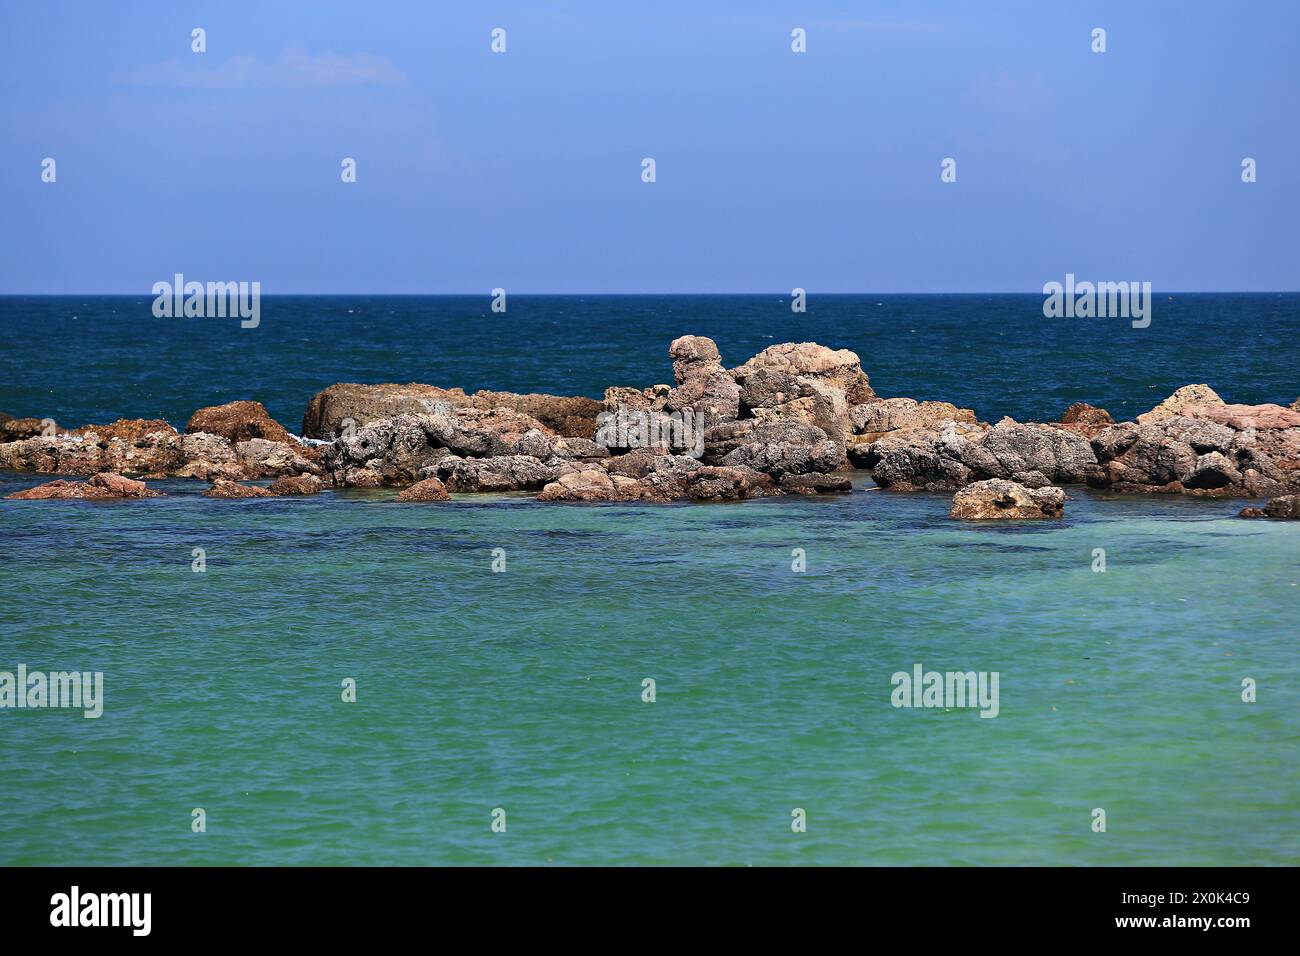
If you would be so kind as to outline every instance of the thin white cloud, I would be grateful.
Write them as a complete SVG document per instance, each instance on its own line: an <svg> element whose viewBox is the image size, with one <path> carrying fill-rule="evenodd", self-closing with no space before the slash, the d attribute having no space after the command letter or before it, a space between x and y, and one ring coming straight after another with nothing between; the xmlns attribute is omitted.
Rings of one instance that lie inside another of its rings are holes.
<svg viewBox="0 0 1300 956"><path fill-rule="evenodd" d="M364 52L345 54L325 52L310 55L302 46L288 48L273 62L249 55L235 55L215 65L209 65L206 54L197 54L185 61L170 60L138 68L123 79L131 85L218 90L282 90L368 86L406 86L407 78L389 59Z"/></svg>

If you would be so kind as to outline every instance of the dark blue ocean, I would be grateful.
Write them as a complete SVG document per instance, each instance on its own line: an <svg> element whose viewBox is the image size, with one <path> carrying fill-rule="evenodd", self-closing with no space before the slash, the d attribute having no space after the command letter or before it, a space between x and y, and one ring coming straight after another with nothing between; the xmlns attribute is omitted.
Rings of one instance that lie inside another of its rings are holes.
<svg viewBox="0 0 1300 956"><path fill-rule="evenodd" d="M258 328L242 329L236 319L154 318L151 296L0 297L0 410L17 416L50 417L68 427L127 418L164 418L181 427L197 407L238 399L260 399L274 416L296 432L310 396L334 382L421 382L440 386L601 396L606 386L672 383L667 343L683 333L714 337L729 366L776 342L809 340L858 352L878 394L951 401L993 421L1006 414L1021 420L1052 420L1074 400L1102 405L1119 419L1145 411L1182 384L1207 382L1229 401L1291 403L1300 392L1300 294L1155 294L1151 327L1136 330L1124 319L1045 319L1039 295L811 295L806 313L795 315L782 295L692 296L509 296L505 314L491 312L489 296L266 296Z"/></svg>

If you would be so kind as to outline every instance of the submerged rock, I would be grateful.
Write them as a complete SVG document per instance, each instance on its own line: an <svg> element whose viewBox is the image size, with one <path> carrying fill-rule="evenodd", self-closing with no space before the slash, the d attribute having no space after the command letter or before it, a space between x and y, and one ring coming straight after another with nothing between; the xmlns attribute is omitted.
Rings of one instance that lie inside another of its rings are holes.
<svg viewBox="0 0 1300 956"><path fill-rule="evenodd" d="M72 499L116 499L161 497L163 493L147 488L144 482L130 479L115 473L101 473L91 476L85 483L58 479L6 496L13 500Z"/></svg>
<svg viewBox="0 0 1300 956"><path fill-rule="evenodd" d="M1243 508L1238 517L1249 518L1267 518L1285 520L1300 520L1300 493L1273 498L1263 508L1251 507Z"/></svg>
<svg viewBox="0 0 1300 956"><path fill-rule="evenodd" d="M950 517L968 520L1057 518L1063 516L1065 493L1060 488L1051 487L1031 489L1015 482L999 479L990 479L973 483L959 490L954 497Z"/></svg>
<svg viewBox="0 0 1300 956"><path fill-rule="evenodd" d="M223 479L218 479L203 493L203 497L226 499L239 499L273 497L272 492L262 487L241 484L235 481Z"/></svg>

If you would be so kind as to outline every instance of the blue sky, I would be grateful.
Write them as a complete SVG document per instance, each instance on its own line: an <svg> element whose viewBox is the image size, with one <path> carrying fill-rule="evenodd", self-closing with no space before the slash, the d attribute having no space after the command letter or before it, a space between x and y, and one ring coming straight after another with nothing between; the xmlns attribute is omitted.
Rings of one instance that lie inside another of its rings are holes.
<svg viewBox="0 0 1300 956"><path fill-rule="evenodd" d="M1145 280L1168 290L1299 290L1300 138L1296 121L1300 4L1281 2L719 2L528 0L523 2L4 2L0 18L0 292L146 292L160 278L261 281L264 292L613 292L842 291L1037 291L1050 279ZM1244 156L1258 160L1258 183L1242 184L1239 165ZM807 29L808 53L790 52L791 28ZM507 29L507 53L490 53L490 30ZM358 182L340 182L341 158L357 159ZM940 183L942 158L957 159L957 183ZM190 52L190 30L207 29L207 53ZM1107 29L1107 53L1090 52L1090 31ZM57 159L57 183L41 183L41 160ZM656 159L657 183L641 182L641 159Z"/></svg>

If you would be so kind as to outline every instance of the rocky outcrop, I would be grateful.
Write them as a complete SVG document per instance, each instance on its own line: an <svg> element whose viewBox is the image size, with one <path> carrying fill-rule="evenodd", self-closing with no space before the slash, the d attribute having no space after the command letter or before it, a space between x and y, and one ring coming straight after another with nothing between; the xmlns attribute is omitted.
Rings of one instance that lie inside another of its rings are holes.
<svg viewBox="0 0 1300 956"><path fill-rule="evenodd" d="M1088 440L1076 433L1049 425L1018 423L1008 417L991 428L947 422L941 429L912 429L889 435L873 444L870 459L874 482L884 489L908 491L953 490L983 479L1006 479L1037 485L1043 481L1067 483L1084 481L1097 468L1097 458Z"/></svg>
<svg viewBox="0 0 1300 956"><path fill-rule="evenodd" d="M532 393L522 394L482 390L471 395L458 388L446 389L415 383L403 385L390 383L373 385L339 382L311 398L303 423L303 436L318 439L332 439L383 419L406 415L448 414L459 409L486 411L498 409L520 413L538 422L552 434L565 437L593 439L596 431L596 417L602 408L601 402L585 397L566 397Z"/></svg>
<svg viewBox="0 0 1300 956"><path fill-rule="evenodd" d="M954 518L969 520L1058 518L1062 516L1066 497L1064 491L1055 487L1029 488L1015 482L999 479L988 479L965 486L955 494L950 514Z"/></svg>
<svg viewBox="0 0 1300 956"><path fill-rule="evenodd" d="M431 477L422 480L404 489L397 497L398 502L433 502L450 501L451 497L442 481L435 477Z"/></svg>
<svg viewBox="0 0 1300 956"><path fill-rule="evenodd" d="M1300 520L1300 494L1292 494L1271 499L1263 508L1248 507L1242 510L1238 516L1248 518L1266 518L1288 520Z"/></svg>
<svg viewBox="0 0 1300 956"><path fill-rule="evenodd" d="M1137 416L1136 420L1139 425L1156 423L1180 415L1185 407L1192 405L1210 405L1223 404L1222 400L1215 391L1205 384L1195 384L1181 387L1149 412Z"/></svg>
<svg viewBox="0 0 1300 956"><path fill-rule="evenodd" d="M203 497L226 499L240 499L274 497L268 489L257 486L244 485L235 481L223 479L218 479L203 493Z"/></svg>
<svg viewBox="0 0 1300 956"><path fill-rule="evenodd" d="M1181 414L1142 423L1120 423L1101 432L1092 441L1101 468L1089 476L1089 485L1123 492L1170 493L1215 496L1270 497L1300 491L1300 414L1276 405L1247 406L1219 404L1181 406Z"/></svg>
<svg viewBox="0 0 1300 956"><path fill-rule="evenodd" d="M136 481L114 473L101 473L91 476L85 483L60 479L45 483L7 496L11 500L80 499L96 500L105 499L131 499L159 497L163 494L148 488L143 481Z"/></svg>

